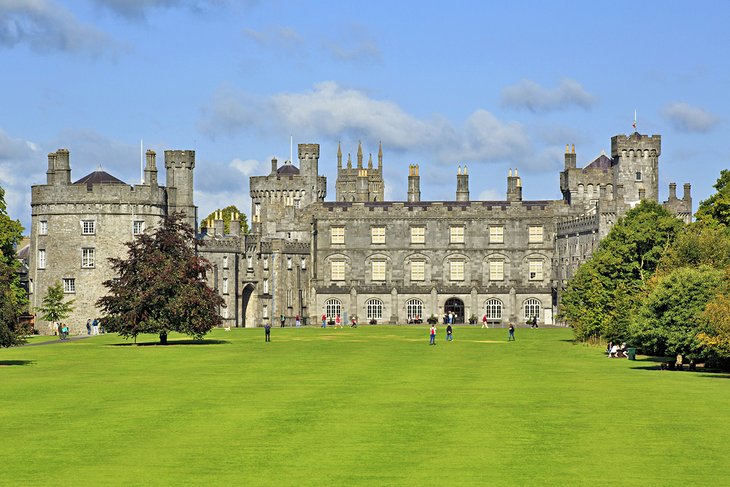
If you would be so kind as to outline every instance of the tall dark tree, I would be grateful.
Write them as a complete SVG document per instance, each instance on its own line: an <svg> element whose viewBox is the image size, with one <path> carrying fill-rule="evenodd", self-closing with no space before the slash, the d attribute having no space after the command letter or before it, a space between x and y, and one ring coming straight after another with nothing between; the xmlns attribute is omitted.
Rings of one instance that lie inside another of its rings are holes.
<svg viewBox="0 0 730 487"><path fill-rule="evenodd" d="M106 314L102 319L107 329L123 336L135 338L141 333L159 334L161 343L166 343L168 332L174 331L201 338L212 328L221 324L219 308L224 302L217 293L206 284L205 276L211 269L210 262L196 255L194 230L184 222L180 214L164 217L159 227L151 233L140 234L134 241L128 243L127 259L113 258L109 260L118 277L103 283L110 290L108 295L99 299L97 303Z"/></svg>
<svg viewBox="0 0 730 487"><path fill-rule="evenodd" d="M27 299L24 289L20 286L19 277L17 271L19 264L16 258L15 247L22 235L23 228L17 220L12 220L7 214L3 188L0 187L0 347L7 347L23 342L22 331L19 327L18 320L20 314L27 303Z"/></svg>
<svg viewBox="0 0 730 487"><path fill-rule="evenodd" d="M222 215L224 223L224 233L230 233L230 222L233 215L238 215L241 223L241 234L249 234L249 228L246 215L239 210L235 205L230 205L222 209L218 209L209 214L204 220L204 223L214 219L217 212L222 212Z"/></svg>

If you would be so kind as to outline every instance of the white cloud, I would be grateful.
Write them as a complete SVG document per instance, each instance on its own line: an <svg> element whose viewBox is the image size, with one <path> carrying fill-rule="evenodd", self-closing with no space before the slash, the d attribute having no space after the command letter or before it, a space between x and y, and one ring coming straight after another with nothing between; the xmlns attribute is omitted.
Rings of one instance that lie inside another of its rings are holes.
<svg viewBox="0 0 730 487"><path fill-rule="evenodd" d="M229 165L241 172L245 176L250 176L255 173L259 166L259 161L252 159L243 160L236 158Z"/></svg>
<svg viewBox="0 0 730 487"><path fill-rule="evenodd" d="M94 3L110 10L121 16L131 19L144 19L150 10L156 9L177 8L182 7L190 9L196 12L206 11L230 3L225 0L93 0ZM256 3L253 1L244 2L250 4Z"/></svg>
<svg viewBox="0 0 730 487"><path fill-rule="evenodd" d="M391 101L374 99L363 92L330 81L317 84L310 90L298 93L279 93L267 98L258 98L246 93L238 93L228 88L218 90L203 110L203 116L199 125L202 131L212 136L220 133L235 134L247 131L262 133L296 133L303 137L313 137L335 141L345 138L381 141L389 150L410 151L448 160L493 161L526 156L532 152L532 145L521 124L514 122L502 122L486 110L476 110L459 129L444 118L421 119L410 114Z"/></svg>
<svg viewBox="0 0 730 487"><path fill-rule="evenodd" d="M501 102L503 106L520 109L525 109L535 112L545 112L565 109L575 106L588 110L594 105L596 101L594 96L590 94L576 81L564 78L556 88L549 90L530 80L523 80L517 84L503 89Z"/></svg>
<svg viewBox="0 0 730 487"><path fill-rule="evenodd" d="M46 161L37 143L19 138L12 137L0 127L0 185L5 191L5 201L7 205L7 212L12 219L18 219L27 230L30 226L30 185L45 181Z"/></svg>
<svg viewBox="0 0 730 487"><path fill-rule="evenodd" d="M26 44L32 49L38 52L62 51L67 52L82 52L93 55L99 55L107 53L115 53L118 47L107 35L91 26L82 24L69 10L47 0L34 0L30 1L16 0L2 0L0 4L0 45L8 48L12 48L20 44Z"/></svg>
<svg viewBox="0 0 730 487"><path fill-rule="evenodd" d="M342 32L335 38L326 39L322 41L322 47L334 58L341 61L358 61L374 62L378 63L382 61L382 55L379 47L376 41L362 24L352 24L349 28Z"/></svg>
<svg viewBox="0 0 730 487"><path fill-rule="evenodd" d="M718 117L708 111L695 107L683 102L673 102L665 106L662 113L665 119L669 121L675 129L682 132L697 133L705 133L710 131L716 127L720 121Z"/></svg>

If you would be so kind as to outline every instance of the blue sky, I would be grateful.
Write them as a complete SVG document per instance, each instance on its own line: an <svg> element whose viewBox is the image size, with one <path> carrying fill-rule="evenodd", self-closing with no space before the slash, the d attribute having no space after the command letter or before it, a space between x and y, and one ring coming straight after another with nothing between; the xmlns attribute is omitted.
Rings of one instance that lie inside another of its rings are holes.
<svg viewBox="0 0 730 487"><path fill-rule="evenodd" d="M589 2L399 2L167 0L0 0L0 184L6 191L9 214L30 227L30 185L44 183L48 152L64 147L71 151L72 179L77 180L99 167L133 185L139 181L140 138L161 156L165 149L196 150L195 196L201 218L219 207L235 204L249 215L248 176L268 174L270 158L289 159L289 142L321 144L320 172L328 177L328 199L334 199L337 142L354 157L359 140L374 157L382 140L387 199L405 199L408 164L420 164L422 200L454 200L457 166L469 165L471 199L505 199L507 169L519 168L525 199L558 199L565 143L575 144L579 167L589 163L603 151L610 152L610 136L632 132L634 109L638 112L638 132L663 135L660 163L660 198L666 199L668 182L691 183L694 205L714 192L712 187L730 154L728 131L730 64L726 61L730 38L728 2L635 1Z"/></svg>

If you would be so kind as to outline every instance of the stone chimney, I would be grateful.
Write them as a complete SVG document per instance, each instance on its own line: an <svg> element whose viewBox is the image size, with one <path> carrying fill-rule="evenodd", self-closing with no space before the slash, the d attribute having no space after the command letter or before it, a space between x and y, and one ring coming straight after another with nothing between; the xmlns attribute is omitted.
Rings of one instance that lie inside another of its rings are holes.
<svg viewBox="0 0 730 487"><path fill-rule="evenodd" d="M518 175L517 169L514 170L514 176L512 173L512 169L509 169L507 181L508 185L507 192L507 201L513 202L518 202L522 201L522 190L521 179Z"/></svg>
<svg viewBox="0 0 730 487"><path fill-rule="evenodd" d="M419 166L414 164L409 166L408 187L407 202L419 202L421 197L420 189L420 185Z"/></svg>
<svg viewBox="0 0 730 487"><path fill-rule="evenodd" d="M239 236L241 228L240 215L239 213L235 213L231 215L231 220L229 224L229 229L230 235Z"/></svg>
<svg viewBox="0 0 730 487"><path fill-rule="evenodd" d="M469 194L468 177L467 168L468 167L464 166L463 173L460 165L457 172L457 182L456 197L456 201L469 201Z"/></svg>

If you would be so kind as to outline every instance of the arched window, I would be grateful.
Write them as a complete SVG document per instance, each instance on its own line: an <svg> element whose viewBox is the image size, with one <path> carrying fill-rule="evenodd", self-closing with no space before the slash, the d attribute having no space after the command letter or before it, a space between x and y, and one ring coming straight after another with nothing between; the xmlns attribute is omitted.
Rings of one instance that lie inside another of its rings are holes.
<svg viewBox="0 0 730 487"><path fill-rule="evenodd" d="M406 302L406 306L407 318L408 320L417 319L415 318L423 319L423 302L418 299L411 299Z"/></svg>
<svg viewBox="0 0 730 487"><path fill-rule="evenodd" d="M382 319L383 311L383 303L381 300L373 298L366 302L367 318L368 320L373 319L379 320Z"/></svg>
<svg viewBox="0 0 730 487"><path fill-rule="evenodd" d="M325 313L328 319L334 319L337 315L341 315L341 301L332 297L331 299L327 300L325 304Z"/></svg>
<svg viewBox="0 0 730 487"><path fill-rule="evenodd" d="M503 305L501 301L495 298L493 298L486 301L485 306L485 313L488 320L501 320L502 316Z"/></svg>
<svg viewBox="0 0 730 487"><path fill-rule="evenodd" d="M529 298L524 301L523 307L524 319L526 321L531 319L536 316L536 317L540 318L540 314L541 306L540 301L534 298Z"/></svg>

